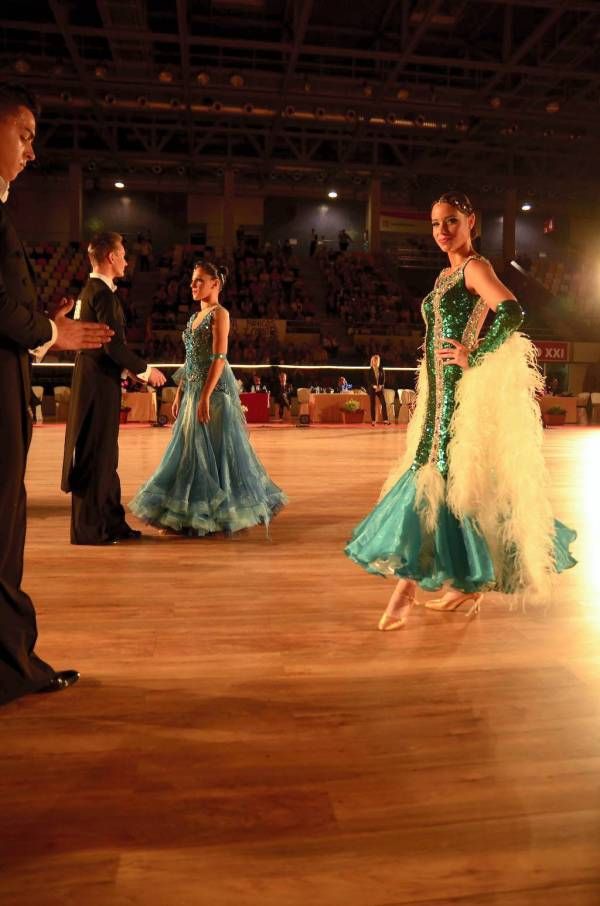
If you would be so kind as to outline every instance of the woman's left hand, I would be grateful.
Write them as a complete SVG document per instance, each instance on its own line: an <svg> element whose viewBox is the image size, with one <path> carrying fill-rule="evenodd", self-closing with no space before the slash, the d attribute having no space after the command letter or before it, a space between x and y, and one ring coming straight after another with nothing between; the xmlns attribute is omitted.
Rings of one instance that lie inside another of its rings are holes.
<svg viewBox="0 0 600 906"><path fill-rule="evenodd" d="M208 423L210 420L210 396L203 394L200 397L197 409L197 415L199 423Z"/></svg>
<svg viewBox="0 0 600 906"><path fill-rule="evenodd" d="M452 364L468 370L469 366L468 359L469 351L464 345L457 341L450 338L445 338L441 341L445 344L451 344L451 348L443 347L437 350L437 354L443 361L444 365Z"/></svg>

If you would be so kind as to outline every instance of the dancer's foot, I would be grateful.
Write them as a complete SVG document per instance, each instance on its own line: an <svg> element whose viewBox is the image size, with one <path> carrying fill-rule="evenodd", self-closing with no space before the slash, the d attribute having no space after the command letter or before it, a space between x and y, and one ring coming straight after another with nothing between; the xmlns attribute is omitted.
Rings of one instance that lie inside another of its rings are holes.
<svg viewBox="0 0 600 906"><path fill-rule="evenodd" d="M411 582L401 582L397 585L379 622L378 627L379 631L391 631L399 629L406 625L408 615L411 609L416 602L414 595L415 585Z"/></svg>
<svg viewBox="0 0 600 906"><path fill-rule="evenodd" d="M480 603L483 597L483 593L472 593L468 594L455 591L447 592L441 599L435 599L428 602L424 605L427 609L441 612L456 612L464 606L468 608L466 614L467 618L473 616L480 611Z"/></svg>

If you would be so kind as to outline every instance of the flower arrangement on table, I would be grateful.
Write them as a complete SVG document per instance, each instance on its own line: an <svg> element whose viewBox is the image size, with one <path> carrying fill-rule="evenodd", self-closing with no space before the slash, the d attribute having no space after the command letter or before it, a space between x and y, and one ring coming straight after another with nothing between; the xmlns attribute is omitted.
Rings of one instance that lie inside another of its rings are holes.
<svg viewBox="0 0 600 906"><path fill-rule="evenodd" d="M364 410L361 405L357 400L351 399L345 402L340 409L344 423L349 424L361 424L364 419Z"/></svg>

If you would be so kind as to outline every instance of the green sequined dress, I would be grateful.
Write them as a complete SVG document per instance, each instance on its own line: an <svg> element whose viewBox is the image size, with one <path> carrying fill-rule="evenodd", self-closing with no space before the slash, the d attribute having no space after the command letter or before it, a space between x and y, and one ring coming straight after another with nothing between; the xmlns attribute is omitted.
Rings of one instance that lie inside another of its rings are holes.
<svg viewBox="0 0 600 906"><path fill-rule="evenodd" d="M355 529L345 551L346 555L369 572L380 575L414 579L424 590L436 590L447 584L466 593L491 589L513 594L517 589L508 569L497 577L490 551L475 521L469 517L458 520L444 500L438 509L435 528L430 532L426 528L417 504L417 473L424 467L434 465L446 483L449 467L448 452L457 386L463 372L458 365L445 365L435 353L445 337L454 339L474 350L487 310L486 302L467 291L463 271L470 258L455 271L441 271L432 291L423 301L422 312L426 327L424 350L427 373L427 413L413 463ZM576 564L568 550L577 533L555 520L554 562L557 573ZM518 328L521 316L504 328L504 336L499 336L497 345ZM505 303L520 311L517 303Z"/></svg>

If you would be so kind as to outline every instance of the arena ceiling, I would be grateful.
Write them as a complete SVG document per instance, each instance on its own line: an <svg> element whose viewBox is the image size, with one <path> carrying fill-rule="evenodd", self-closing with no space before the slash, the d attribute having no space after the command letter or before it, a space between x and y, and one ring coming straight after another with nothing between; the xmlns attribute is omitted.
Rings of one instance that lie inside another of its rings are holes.
<svg viewBox="0 0 600 906"><path fill-rule="evenodd" d="M37 149L42 166L62 165L76 158L97 174L121 170L187 182L218 179L225 167L234 167L240 181L251 184L348 182L358 191L375 175L401 194L417 194L420 187L454 182L501 194L509 184L541 196L597 197L600 126L600 1L596 0L332 0L206 0L68 0L3 0L0 28L0 67L2 78L25 82L40 93L43 104Z"/></svg>

